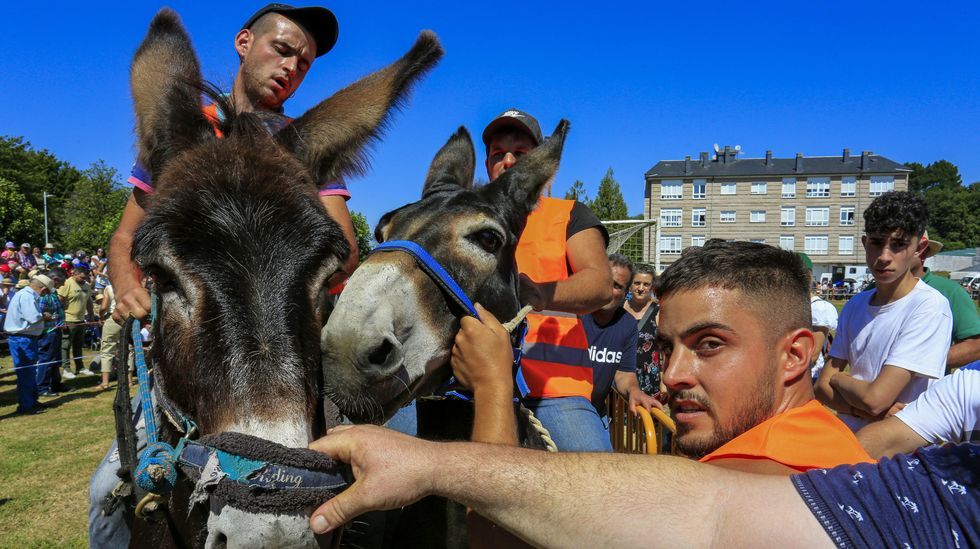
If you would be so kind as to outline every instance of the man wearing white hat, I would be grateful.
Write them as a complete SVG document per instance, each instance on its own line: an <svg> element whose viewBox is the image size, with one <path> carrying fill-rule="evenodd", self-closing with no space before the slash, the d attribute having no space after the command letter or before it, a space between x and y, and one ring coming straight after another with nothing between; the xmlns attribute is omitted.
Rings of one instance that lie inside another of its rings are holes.
<svg viewBox="0 0 980 549"><path fill-rule="evenodd" d="M47 316L39 306L40 296L54 290L54 285L51 279L45 275L38 275L31 279L27 286L16 294L9 305L3 328L9 335L8 342L16 374L18 403L17 414L35 414L41 411L37 398L37 389L35 375L38 353L38 340L43 330L43 322Z"/></svg>
<svg viewBox="0 0 980 549"><path fill-rule="evenodd" d="M928 242L928 247L919 260L914 263L911 270L912 274L941 293L949 302L953 319L953 342L947 358L947 374L953 369L980 360L980 316L974 303L967 292L957 283L947 278L935 275L924 265L925 260L941 251L943 243L929 239L927 231L921 239Z"/></svg>

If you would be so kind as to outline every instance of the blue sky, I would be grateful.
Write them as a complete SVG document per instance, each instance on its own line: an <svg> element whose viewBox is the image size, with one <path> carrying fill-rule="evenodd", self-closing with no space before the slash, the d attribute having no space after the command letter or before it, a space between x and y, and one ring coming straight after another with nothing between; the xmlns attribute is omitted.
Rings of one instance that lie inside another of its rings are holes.
<svg viewBox="0 0 980 549"><path fill-rule="evenodd" d="M477 135L498 112L515 105L536 115L547 134L563 116L573 123L554 193L560 195L579 178L592 196L608 166L614 169L632 214L642 212L643 173L660 159L675 159L709 150L713 143L741 145L746 156L760 156L769 148L778 156L839 154L842 148L870 150L900 162L931 162L942 157L958 165L966 183L980 180L980 10L969 2L558 2L496 3L376 2L345 0L328 4L340 21L340 39L334 50L316 62L299 92L287 105L287 114L298 115L325 96L402 55L420 29L433 29L448 52L441 65L422 82L374 152L371 173L351 182L351 209L365 213L372 224L386 211L417 198L431 157L459 124ZM0 88L0 134L19 135L82 168L99 158L127 174L133 155L133 119L127 79L129 62L159 4L146 2L39 2L22 3L5 27L0 66L6 84ZM264 1L170 3L182 16L198 50L206 78L227 87L238 63L231 42L241 23Z"/></svg>

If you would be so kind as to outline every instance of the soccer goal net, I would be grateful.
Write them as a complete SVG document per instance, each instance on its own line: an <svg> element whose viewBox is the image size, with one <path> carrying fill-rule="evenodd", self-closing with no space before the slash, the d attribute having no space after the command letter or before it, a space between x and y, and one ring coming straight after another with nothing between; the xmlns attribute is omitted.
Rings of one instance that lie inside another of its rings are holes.
<svg viewBox="0 0 980 549"><path fill-rule="evenodd" d="M608 254L621 253L635 263L645 263L653 266L659 270L658 260L656 220L611 220L602 222L609 234L610 239L607 249Z"/></svg>

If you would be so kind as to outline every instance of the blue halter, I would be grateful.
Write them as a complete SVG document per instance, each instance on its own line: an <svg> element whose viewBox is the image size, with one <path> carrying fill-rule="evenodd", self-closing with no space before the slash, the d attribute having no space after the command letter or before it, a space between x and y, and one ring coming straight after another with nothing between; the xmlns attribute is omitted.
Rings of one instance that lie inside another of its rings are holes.
<svg viewBox="0 0 980 549"><path fill-rule="evenodd" d="M394 240L381 243L370 252L402 251L407 253L413 257L419 265L430 277L435 282L441 287L448 296L470 315L480 320L480 318L471 300L448 272L424 249L415 242L404 240Z"/></svg>

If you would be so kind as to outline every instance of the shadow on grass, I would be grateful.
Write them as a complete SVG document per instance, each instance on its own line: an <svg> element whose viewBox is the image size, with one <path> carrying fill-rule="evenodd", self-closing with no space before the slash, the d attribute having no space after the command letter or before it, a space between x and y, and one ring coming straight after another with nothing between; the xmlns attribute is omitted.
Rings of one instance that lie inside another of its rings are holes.
<svg viewBox="0 0 980 549"><path fill-rule="evenodd" d="M76 400L89 399L100 395L105 391L93 390L101 381L101 375L96 375L75 378L71 380L61 380L67 391L60 392L60 396L50 400L45 399L41 401L45 409L53 409ZM16 372L7 370L0 373L0 406L17 406L16 383ZM16 412L0 415L0 420L17 416ZM113 387L107 391L114 391Z"/></svg>

